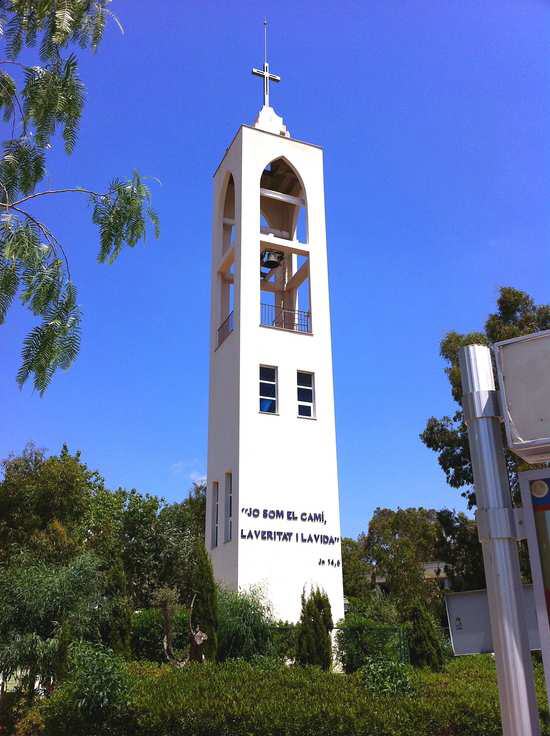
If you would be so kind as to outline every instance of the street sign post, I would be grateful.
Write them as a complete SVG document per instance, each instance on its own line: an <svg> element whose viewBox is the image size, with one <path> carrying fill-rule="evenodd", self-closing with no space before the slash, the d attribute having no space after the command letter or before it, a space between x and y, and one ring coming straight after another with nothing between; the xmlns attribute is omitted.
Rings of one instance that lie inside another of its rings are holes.
<svg viewBox="0 0 550 736"><path fill-rule="evenodd" d="M500 411L494 379L490 350L486 346L470 345L460 349L459 356L463 393L463 407L468 436L478 510L476 516L479 536L482 546L489 605L489 613L496 664L503 732L503 736L538 736L540 732L532 666L524 610L515 525L500 425Z"/></svg>

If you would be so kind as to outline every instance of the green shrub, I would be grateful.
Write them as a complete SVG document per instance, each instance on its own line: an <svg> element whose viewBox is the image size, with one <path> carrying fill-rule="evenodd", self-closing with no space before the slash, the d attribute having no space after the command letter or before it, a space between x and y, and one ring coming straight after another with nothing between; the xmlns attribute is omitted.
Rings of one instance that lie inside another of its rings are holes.
<svg viewBox="0 0 550 736"><path fill-rule="evenodd" d="M221 588L218 592L218 657L219 661L236 658L249 660L258 655L267 655L272 653L272 617L270 607L265 601L260 590L256 588L245 592L241 591L232 591Z"/></svg>
<svg viewBox="0 0 550 736"><path fill-rule="evenodd" d="M207 659L216 660L218 645L217 631L218 625L218 612L217 589L214 581L212 565L201 535L194 543L193 562L190 566L188 585L190 590L195 592L196 596L194 602L192 614L192 621L193 627L199 625L201 630L207 634L208 638L202 647L202 652Z"/></svg>
<svg viewBox="0 0 550 736"><path fill-rule="evenodd" d="M429 670L411 670L414 698L407 694L378 694L366 688L359 675L347 676L322 671L315 667L281 667L263 671L244 661L233 661L214 666L209 663L177 670L165 667L138 671L135 675L131 701L135 716L133 736L326 736L336 734L353 736L502 736L494 663L490 657L474 657L453 661L444 673L434 673ZM541 702L544 702L544 685L539 670L538 674ZM549 730L544 726L542 736L549 736Z"/></svg>
<svg viewBox="0 0 550 736"><path fill-rule="evenodd" d="M130 681L123 660L102 646L80 643L72 645L70 649L68 678L63 683L43 705L41 712L46 725L45 732L48 736L104 736L120 733L129 724L129 716L127 707Z"/></svg>
<svg viewBox="0 0 550 736"><path fill-rule="evenodd" d="M297 625L288 622L278 621L272 628L271 634L272 636L272 655L282 660L287 660L294 661L296 658L296 647Z"/></svg>
<svg viewBox="0 0 550 736"><path fill-rule="evenodd" d="M381 625L395 625L400 623L400 619L399 612L394 602L385 594L377 588L367 592L362 598L352 598L348 599L347 615L358 614L372 622Z"/></svg>
<svg viewBox="0 0 550 736"><path fill-rule="evenodd" d="M217 664L209 662L178 668L141 661L126 665L129 683L126 714L124 707L114 708L108 703L109 717L103 715L95 722L75 718L82 692L61 686L42 707L47 726L45 736L170 736L334 736L502 736L494 660L489 656L455 658L440 674L426 669L411 669L414 698L402 693L378 694L367 688L359 673L350 676L321 671L319 667L286 667L264 658L258 667L239 659ZM542 667L536 666L537 692L542 711L542 736L550 736ZM58 695L63 690L62 704Z"/></svg>
<svg viewBox="0 0 550 736"><path fill-rule="evenodd" d="M400 662L407 659L405 636L402 627L395 625L380 625L357 613L347 614L345 619L338 624L336 636L340 661L346 673L354 672L361 667L372 657L386 659L396 662Z"/></svg>
<svg viewBox="0 0 550 736"><path fill-rule="evenodd" d="M379 695L406 695L412 693L412 681L409 666L397 661L375 657L367 657L362 667L358 670L357 675L364 686L370 691Z"/></svg>
<svg viewBox="0 0 550 736"><path fill-rule="evenodd" d="M437 625L433 617L422 603L413 607L408 615L407 636L411 664L420 667L428 667L435 671L441 671L444 661L442 639Z"/></svg>
<svg viewBox="0 0 550 736"><path fill-rule="evenodd" d="M314 588L306 599L305 590L302 594L302 607L300 621L298 627L296 641L296 660L302 665L316 665L325 670L329 670L332 659L332 648L331 633L333 626L330 603L327 595L318 588Z"/></svg>
<svg viewBox="0 0 550 736"><path fill-rule="evenodd" d="M157 608L149 608L133 612L131 622L131 646L133 658L139 660L147 660L160 663L166 661L163 644L164 630L162 612ZM188 613L185 609L181 609L174 615L174 649L182 654L188 648Z"/></svg>

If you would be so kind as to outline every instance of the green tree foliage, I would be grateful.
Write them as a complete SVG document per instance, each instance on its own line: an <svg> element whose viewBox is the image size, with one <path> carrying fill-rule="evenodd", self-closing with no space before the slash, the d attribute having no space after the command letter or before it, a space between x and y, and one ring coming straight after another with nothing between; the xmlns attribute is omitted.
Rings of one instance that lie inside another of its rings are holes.
<svg viewBox="0 0 550 736"><path fill-rule="evenodd" d="M354 672L366 664L370 657L398 662L406 661L406 644L403 629L399 624L390 625L377 623L358 613L348 613L343 621L338 623L336 636L337 640L339 657L345 672L350 673Z"/></svg>
<svg viewBox="0 0 550 736"><path fill-rule="evenodd" d="M216 649L216 593L211 566L201 536L197 537L197 493L191 492L194 507L187 503L168 505L156 497L122 489L112 492L105 487L102 477L83 463L79 453L71 454L65 446L59 455L49 456L29 445L20 456L11 458L3 463L3 477L0 481L0 575L7 575L6 580L24 581L28 569L31 583L36 570L37 585L48 582L52 591L70 581L73 568L78 571L83 560L94 560L93 582L98 599L93 629L87 629L81 636L92 641L99 641L123 656L130 655L131 615L134 610L152 605L155 591L164 586L176 589L179 605L188 606L193 595L197 593L193 619L209 637L206 651L214 658ZM56 628L37 628L36 618L15 615L5 624L4 635L9 636L9 622L19 622L21 637L34 641L37 636L50 642L47 646L55 653ZM76 635L72 627L62 626L64 648ZM81 591L84 610L89 609L84 586ZM187 644L188 627L186 619L183 640L180 646ZM50 612L52 621L64 621L45 608ZM0 644L11 643L0 634ZM68 616L72 610L68 602L65 608ZM82 586L89 579L82 573ZM13 656L22 656L19 649Z"/></svg>
<svg viewBox="0 0 550 736"><path fill-rule="evenodd" d="M332 650L331 633L333 625L330 602L327 595L318 588L314 588L307 597L304 589L302 596L302 602L301 615L297 635L297 644L296 649L298 663L302 665L316 665L325 670L329 670L332 660Z"/></svg>
<svg viewBox="0 0 550 736"><path fill-rule="evenodd" d="M212 565L202 538L195 538L186 568L188 576L186 587L188 592L187 597L191 596L191 601L187 601L189 606L193 601L192 618L191 623L193 628L200 627L201 631L207 634L208 638L202 647L202 652L206 658L215 660L218 647L217 631L218 623L218 599L217 590L214 580Z"/></svg>
<svg viewBox="0 0 550 736"><path fill-rule="evenodd" d="M428 667L434 671L440 671L443 667L444 660L443 656L442 639L435 620L424 604L418 603L408 611L407 618L409 622L408 633L409 653L411 664L420 667Z"/></svg>
<svg viewBox="0 0 550 736"><path fill-rule="evenodd" d="M438 595L438 588L434 583L425 580L424 564L435 560L438 529L437 515L436 511L419 508L414 508L391 510L377 507L369 524L368 532L364 540L367 560L373 565L377 577L389 591L399 610L403 611L413 601L424 601L430 604Z"/></svg>
<svg viewBox="0 0 550 736"><path fill-rule="evenodd" d="M44 452L29 444L20 456L10 458L2 463L4 480L0 481L0 562L8 560L12 555L25 551L47 560L55 561L66 560L82 548L85 531L82 527L82 521L89 515L94 495L102 486L103 481L97 473L91 471L81 462L79 452L72 456L64 445L60 455L46 458Z"/></svg>
<svg viewBox="0 0 550 736"><path fill-rule="evenodd" d="M98 49L107 20L115 18L108 7L110 0L87 2L80 0L0 0L0 39L4 46L0 68L0 109L7 127L0 162L0 204L3 213L0 225L0 325L16 297L40 320L24 340L21 366L16 379L21 386L31 377L35 387L42 395L56 370L68 368L77 356L80 343L81 314L65 248L34 208L37 201L55 196L78 194L86 197L91 205L93 222L98 226L100 243L98 261L112 263L125 245L132 247L145 238L149 222L158 237L158 218L151 206L150 191L137 171L125 179L115 178L100 192L81 187L65 186L45 189L39 187L46 174L48 151L61 142L68 155L75 149L84 102L84 86L79 76L76 49ZM26 62L20 58L24 51L28 53ZM33 48L38 45L38 64Z"/></svg>
<svg viewBox="0 0 550 736"><path fill-rule="evenodd" d="M449 332L443 339L440 346L440 353L446 364L445 371L450 383L452 397L460 406L462 398L461 380L458 362L458 351L463 346L471 344L490 345L498 341L528 334L550 328L550 305L536 305L533 299L525 292L509 287L501 287L496 312L489 315L485 323L484 331L464 334ZM438 461L450 486L463 489L462 495L467 498L470 509L475 505L475 495L472 488L473 480L467 433L461 406L453 415L440 418L430 417L420 437L424 444L437 453ZM517 493L517 472L520 467L520 461L511 454L507 452L507 461L512 491Z"/></svg>
<svg viewBox="0 0 550 736"><path fill-rule="evenodd" d="M73 735L84 736L117 736L127 729L130 733L133 725L128 709L130 682L123 660L113 655L111 651L100 646L77 642L70 647L69 668L68 678L53 694L45 707L48 723L45 732L50 736Z"/></svg>
<svg viewBox="0 0 550 736"><path fill-rule="evenodd" d="M361 539L357 540L343 537L341 541L342 565L344 596L349 599L355 598L362 599L366 597L371 589L373 584L372 579L373 570L366 558L364 545Z"/></svg>
<svg viewBox="0 0 550 736"><path fill-rule="evenodd" d="M452 511L447 508L437 512L439 527L436 545L436 559L444 563L444 568L452 590L457 591L473 590L485 588L485 579L482 549L478 536L477 526L474 520L467 517L464 513Z"/></svg>
<svg viewBox="0 0 550 736"><path fill-rule="evenodd" d="M369 620L371 623L381 625L394 625L400 623L400 617L398 609L394 601L391 597L384 593L378 587L372 589L361 599L351 599L348 606L348 613L352 613L357 614Z"/></svg>
<svg viewBox="0 0 550 736"><path fill-rule="evenodd" d="M272 627L273 621L270 607L265 600L260 589L256 588L246 591L232 591L221 587L218 592L218 660L223 661L236 658L251 660L258 655L267 655L272 653Z"/></svg>
<svg viewBox="0 0 550 736"><path fill-rule="evenodd" d="M54 565L22 558L0 568L0 664L0 672L6 677L17 675L21 678L24 689L30 693L34 692L35 681L38 676L44 685L58 681L65 672L68 647L73 640L84 638L98 638L101 619L107 613L104 609L103 581L99 572L99 560L89 555L80 555L65 565Z"/></svg>

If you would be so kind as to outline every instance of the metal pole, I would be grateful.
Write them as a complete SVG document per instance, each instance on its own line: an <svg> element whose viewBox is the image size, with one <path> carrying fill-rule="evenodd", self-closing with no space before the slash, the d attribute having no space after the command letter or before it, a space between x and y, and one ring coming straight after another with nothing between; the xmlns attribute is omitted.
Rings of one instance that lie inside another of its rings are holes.
<svg viewBox="0 0 550 736"><path fill-rule="evenodd" d="M492 636L494 645L502 722L503 736L538 736L540 732L533 672L528 641L514 519L500 424L500 414L489 347L478 345L470 345L460 349L459 354L463 393L463 408L467 427L478 511L476 517L484 558Z"/></svg>

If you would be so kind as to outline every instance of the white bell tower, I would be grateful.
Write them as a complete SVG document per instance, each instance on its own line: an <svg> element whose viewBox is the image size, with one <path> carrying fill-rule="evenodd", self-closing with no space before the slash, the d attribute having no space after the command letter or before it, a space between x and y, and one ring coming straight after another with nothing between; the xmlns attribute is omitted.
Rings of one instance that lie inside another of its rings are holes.
<svg viewBox="0 0 550 736"><path fill-rule="evenodd" d="M252 70L264 78L264 104L254 126L241 125L215 173L213 223L206 545L210 553L216 579L233 589L261 585L278 619L294 622L299 618L301 590L319 585L330 597L334 622L344 616L330 321L325 224L322 150L317 146L292 139L281 118L269 104L269 82L280 78L270 73L266 57L263 70Z"/></svg>

